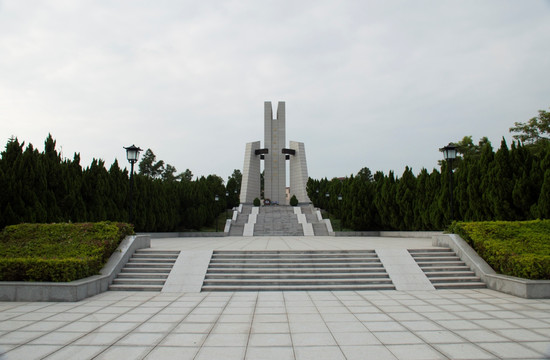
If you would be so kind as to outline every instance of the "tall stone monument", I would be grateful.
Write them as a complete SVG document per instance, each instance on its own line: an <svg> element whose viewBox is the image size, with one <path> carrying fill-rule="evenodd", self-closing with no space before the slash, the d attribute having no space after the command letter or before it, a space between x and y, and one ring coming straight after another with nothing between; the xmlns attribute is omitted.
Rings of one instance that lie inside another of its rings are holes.
<svg viewBox="0 0 550 360"><path fill-rule="evenodd" d="M264 159L264 199L269 199L273 203L277 203L283 205L287 204L286 195L286 160L290 160L290 196L295 195L300 203L309 203L310 200L307 195L306 188L308 177L304 143L291 141L289 148L285 148L286 140L286 127L285 102L278 102L277 117L273 119L272 103L265 101L264 106L264 147L260 149L260 141L246 143L240 198L240 202L244 204L251 204L255 198L260 198L260 161Z"/></svg>

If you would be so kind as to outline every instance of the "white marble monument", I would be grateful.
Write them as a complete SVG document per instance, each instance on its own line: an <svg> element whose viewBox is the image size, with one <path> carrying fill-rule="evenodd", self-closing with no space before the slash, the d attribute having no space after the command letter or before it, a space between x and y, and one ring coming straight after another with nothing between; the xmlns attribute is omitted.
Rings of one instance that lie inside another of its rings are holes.
<svg viewBox="0 0 550 360"><path fill-rule="evenodd" d="M300 203L309 203L310 200L307 195L306 188L308 177L304 143L291 141L289 148L285 148L286 140L286 127L285 102L278 102L277 117L273 119L272 103L265 101L264 106L264 147L260 149L260 141L246 143L240 198L240 202L244 204L251 204L255 198L260 198L260 171L260 160L264 160L264 199L268 199L273 203L287 205L286 192L286 160L290 160L290 196L295 195Z"/></svg>

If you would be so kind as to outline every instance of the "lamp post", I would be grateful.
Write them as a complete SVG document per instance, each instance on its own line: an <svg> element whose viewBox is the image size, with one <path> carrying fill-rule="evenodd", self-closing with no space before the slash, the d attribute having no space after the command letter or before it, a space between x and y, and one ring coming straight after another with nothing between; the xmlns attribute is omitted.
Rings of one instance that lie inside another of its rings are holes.
<svg viewBox="0 0 550 360"><path fill-rule="evenodd" d="M218 216L217 215L215 220L216 222L216 232L218 232ZM216 204L219 200L219 197L216 193L215 198Z"/></svg>
<svg viewBox="0 0 550 360"><path fill-rule="evenodd" d="M341 194L339 194L338 197L339 206L340 218L340 231L342 231L342 220L343 222L342 215L341 205L342 199L343 199Z"/></svg>
<svg viewBox="0 0 550 360"><path fill-rule="evenodd" d="M126 151L127 159L131 165L130 174L130 178L129 201L129 222L132 223L133 221L133 179L134 165L137 161L139 157L139 153L142 149L133 145L127 147L123 147Z"/></svg>
<svg viewBox="0 0 550 360"><path fill-rule="evenodd" d="M229 191L226 191L226 212L225 210L226 214L226 220L228 217L229 209L228 205L229 201Z"/></svg>
<svg viewBox="0 0 550 360"><path fill-rule="evenodd" d="M454 143L449 143L448 145L440 149L441 152L443 152L444 159L448 162L449 171L450 179L450 207L451 221L455 220L454 219L454 215L453 194L453 171L452 167L453 165L453 161L456 157L457 153L457 147Z"/></svg>
<svg viewBox="0 0 550 360"><path fill-rule="evenodd" d="M329 212L330 208L330 193L327 191L325 195L327 203L327 212Z"/></svg>

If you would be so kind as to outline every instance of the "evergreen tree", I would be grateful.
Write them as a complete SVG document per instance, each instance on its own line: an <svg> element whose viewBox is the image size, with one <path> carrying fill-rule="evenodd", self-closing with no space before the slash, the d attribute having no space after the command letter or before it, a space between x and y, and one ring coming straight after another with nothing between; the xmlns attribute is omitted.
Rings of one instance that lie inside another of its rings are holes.
<svg viewBox="0 0 550 360"><path fill-rule="evenodd" d="M397 184L396 191L396 204L399 210L399 215L400 221L397 225L398 230L406 230L415 229L415 218L414 199L416 192L416 179L411 169L407 166L402 176Z"/></svg>

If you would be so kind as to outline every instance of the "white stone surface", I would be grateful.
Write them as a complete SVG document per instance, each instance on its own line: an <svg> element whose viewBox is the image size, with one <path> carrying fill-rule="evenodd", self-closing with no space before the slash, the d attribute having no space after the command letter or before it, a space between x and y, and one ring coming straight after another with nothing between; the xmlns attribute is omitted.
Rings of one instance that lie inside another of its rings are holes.
<svg viewBox="0 0 550 360"><path fill-rule="evenodd" d="M254 234L254 229L255 223L246 223L244 226L243 232L243 236L246 237L252 237Z"/></svg>
<svg viewBox="0 0 550 360"><path fill-rule="evenodd" d="M265 101L264 104L264 148L268 148L268 153L264 155L264 198L269 199L274 203L278 203L282 205L286 205L286 155L281 152L286 144L286 125L285 102L278 102L277 111L277 117L273 118L272 102Z"/></svg>
<svg viewBox="0 0 550 360"><path fill-rule="evenodd" d="M178 257L162 290L162 292L175 292L179 293L186 292L200 292L204 279L212 254L213 250L193 250L189 251L182 251Z"/></svg>
<svg viewBox="0 0 550 360"><path fill-rule="evenodd" d="M319 222L321 222L323 220L322 217L320 210L316 210L315 215L316 213Z"/></svg>
<svg viewBox="0 0 550 360"><path fill-rule="evenodd" d="M303 229L304 233L304 236L314 236L313 224L305 222L303 223L302 224ZM304 217L306 216L304 215L303 215Z"/></svg>
<svg viewBox="0 0 550 360"><path fill-rule="evenodd" d="M251 142L246 144L241 188L240 199L241 204L244 203L253 203L254 198L260 198L260 157L255 155L255 150L260 149L260 140L255 142Z"/></svg>
<svg viewBox="0 0 550 360"><path fill-rule="evenodd" d="M429 280L406 249L376 249L376 252L397 290L411 291L422 290L435 290L435 289Z"/></svg>
<svg viewBox="0 0 550 360"><path fill-rule="evenodd" d="M226 223L224 229L224 233L228 234L230 230L231 224L231 219L226 219Z"/></svg>
<svg viewBox="0 0 550 360"><path fill-rule="evenodd" d="M290 141L289 148L295 150L295 155L290 157L290 196L295 195L300 203L307 203L311 202L307 194L306 188L309 177L308 175L306 158L305 147L303 142Z"/></svg>

